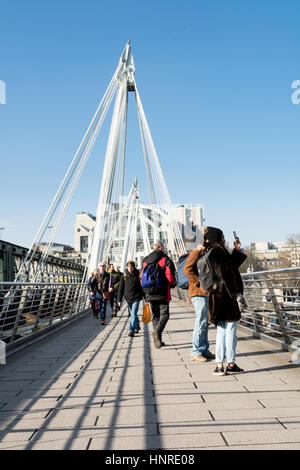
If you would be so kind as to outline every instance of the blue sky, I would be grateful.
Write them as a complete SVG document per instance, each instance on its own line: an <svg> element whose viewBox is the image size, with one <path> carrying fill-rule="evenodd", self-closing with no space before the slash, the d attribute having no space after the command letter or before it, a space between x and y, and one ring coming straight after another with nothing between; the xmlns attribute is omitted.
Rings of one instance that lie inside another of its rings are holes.
<svg viewBox="0 0 300 470"><path fill-rule="evenodd" d="M292 103L292 82L300 78L300 2L277 0L184 0L121 1L109 2L100 0L70 1L2 0L0 4L0 80L5 81L7 89L6 105L0 105L1 201L0 227L5 227L3 239L25 246L29 245L69 165L94 112L110 80L126 42L130 39L136 68L136 81L173 203L200 203L204 205L206 224L222 227L227 239L232 242L232 230L236 230L242 241L283 240L291 233L299 233L300 172L299 145L300 106ZM96 212L109 123L107 121L87 166L57 241L73 244L73 228L76 211ZM127 185L137 176L142 187L145 180L141 144L138 138L134 102L131 98L129 118Z"/></svg>

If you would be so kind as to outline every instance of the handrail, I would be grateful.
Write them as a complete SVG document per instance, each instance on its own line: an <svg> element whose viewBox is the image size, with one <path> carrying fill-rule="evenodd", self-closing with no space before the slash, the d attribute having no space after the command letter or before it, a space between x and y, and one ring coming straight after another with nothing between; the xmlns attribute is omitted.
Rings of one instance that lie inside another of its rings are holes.
<svg viewBox="0 0 300 470"><path fill-rule="evenodd" d="M244 287L244 294L248 307L246 311L242 315L240 324L255 332L258 336L262 335L280 342L285 349L289 349L295 345L300 343L300 267L295 267L272 270L243 273L242 276Z"/></svg>
<svg viewBox="0 0 300 470"><path fill-rule="evenodd" d="M89 308L89 297L88 292L84 283L54 283L6 282L0 282L0 340L10 344L16 342L32 335L38 331L43 330L68 319L74 318Z"/></svg>
<svg viewBox="0 0 300 470"><path fill-rule="evenodd" d="M258 337L263 337L281 343L284 349L293 349L300 345L300 267L295 267L291 268L286 268L245 273L241 274L244 287L244 295L247 303L247 307L246 311L242 313L241 319L239 324L251 331ZM177 287L172 291L172 295L180 300L188 300L187 291Z"/></svg>

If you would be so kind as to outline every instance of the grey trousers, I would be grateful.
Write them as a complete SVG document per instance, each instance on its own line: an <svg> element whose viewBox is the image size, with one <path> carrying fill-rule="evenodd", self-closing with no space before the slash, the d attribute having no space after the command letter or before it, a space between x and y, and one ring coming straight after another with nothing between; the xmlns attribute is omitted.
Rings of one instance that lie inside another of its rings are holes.
<svg viewBox="0 0 300 470"><path fill-rule="evenodd" d="M152 320L153 328L157 333L160 340L161 340L162 334L163 331L169 319L169 303L163 303L152 301L154 302L150 302L151 306L152 314Z"/></svg>

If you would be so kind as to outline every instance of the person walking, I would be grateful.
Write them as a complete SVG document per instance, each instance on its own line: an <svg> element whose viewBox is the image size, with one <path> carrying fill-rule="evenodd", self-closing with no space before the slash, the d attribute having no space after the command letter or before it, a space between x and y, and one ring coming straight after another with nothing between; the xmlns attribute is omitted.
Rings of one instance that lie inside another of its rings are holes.
<svg viewBox="0 0 300 470"><path fill-rule="evenodd" d="M202 288L199 282L199 273L197 267L197 262L204 250L204 245L199 245L196 249L191 252L186 260L184 268L184 274L189 278L189 295L195 311L195 320L192 341L192 348L190 358L190 360L197 362L205 362L209 359L214 359L215 355L211 353L209 349L208 332L208 304L209 292Z"/></svg>
<svg viewBox="0 0 300 470"><path fill-rule="evenodd" d="M120 269L120 267L121 266L117 265L116 264L115 269L120 275L121 278L124 274ZM129 318L131 315L131 313L128 307L128 314Z"/></svg>
<svg viewBox="0 0 300 470"><path fill-rule="evenodd" d="M117 265L116 264L115 269L120 275L121 277L124 273L120 271L120 267L121 266Z"/></svg>
<svg viewBox="0 0 300 470"><path fill-rule="evenodd" d="M146 301L149 301L152 313L152 320L153 330L152 334L155 347L160 348L166 344L162 340L162 333L169 319L169 303L171 299L171 294L170 289L176 286L175 277L175 267L173 261L166 255L163 243L158 240L154 245L154 249L149 255L144 258L140 275L141 282L145 296Z"/></svg>
<svg viewBox="0 0 300 470"><path fill-rule="evenodd" d="M92 271L91 275L88 280L86 284L86 286L89 292L90 305L91 307L93 312L93 316L96 318L98 318L98 303L96 297L96 290L92 290L91 284L94 277L97 271L97 269L96 269Z"/></svg>
<svg viewBox="0 0 300 470"><path fill-rule="evenodd" d="M139 272L135 265L135 261L128 261L126 267L126 271L121 278L119 287L118 292L118 305L121 309L123 294L125 298L130 312L130 330L128 336L133 337L136 332L140 331L140 324L137 313L138 313L139 305L144 296L143 290L141 286L139 276Z"/></svg>
<svg viewBox="0 0 300 470"><path fill-rule="evenodd" d="M237 340L236 332L237 328L237 324L246 305L243 295L243 283L238 268L243 263L247 256L241 250L241 244L239 238L235 238L233 250L231 254L225 247L225 239L222 230L214 227L204 227L204 245L207 251L212 248L210 258L220 278L220 281L216 290L210 293L209 300L209 321L217 326L216 349L216 361L217 365L212 374L223 376L227 374L243 373L243 369L239 368L235 361ZM226 370L224 370L224 365L226 359L227 365Z"/></svg>
<svg viewBox="0 0 300 470"><path fill-rule="evenodd" d="M119 309L118 306L118 292L119 284L121 279L121 275L120 272L114 269L114 265L115 264L111 263L109 264L109 268L107 271L110 276L109 286L110 298L110 302L112 313L112 317L116 317Z"/></svg>
<svg viewBox="0 0 300 470"><path fill-rule="evenodd" d="M104 262L99 263L99 271L97 270L90 284L91 288L95 293L95 296L97 300L98 304L99 315L101 324L104 325L106 317L106 307L107 301L109 297L109 281L110 277L106 270L106 266Z"/></svg>

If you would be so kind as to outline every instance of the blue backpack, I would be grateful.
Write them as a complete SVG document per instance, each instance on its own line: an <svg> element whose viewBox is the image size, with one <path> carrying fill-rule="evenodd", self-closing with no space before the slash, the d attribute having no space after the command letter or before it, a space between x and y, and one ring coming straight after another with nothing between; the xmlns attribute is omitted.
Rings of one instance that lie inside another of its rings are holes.
<svg viewBox="0 0 300 470"><path fill-rule="evenodd" d="M182 289L187 290L189 287L189 281L188 277L184 274L184 267L189 254L185 254L181 256L180 257L178 261L176 275L176 282L178 287Z"/></svg>
<svg viewBox="0 0 300 470"><path fill-rule="evenodd" d="M143 268L142 272L141 283L142 288L157 287L160 289L162 288L162 279L161 274L159 268L156 263L152 264L149 264Z"/></svg>

